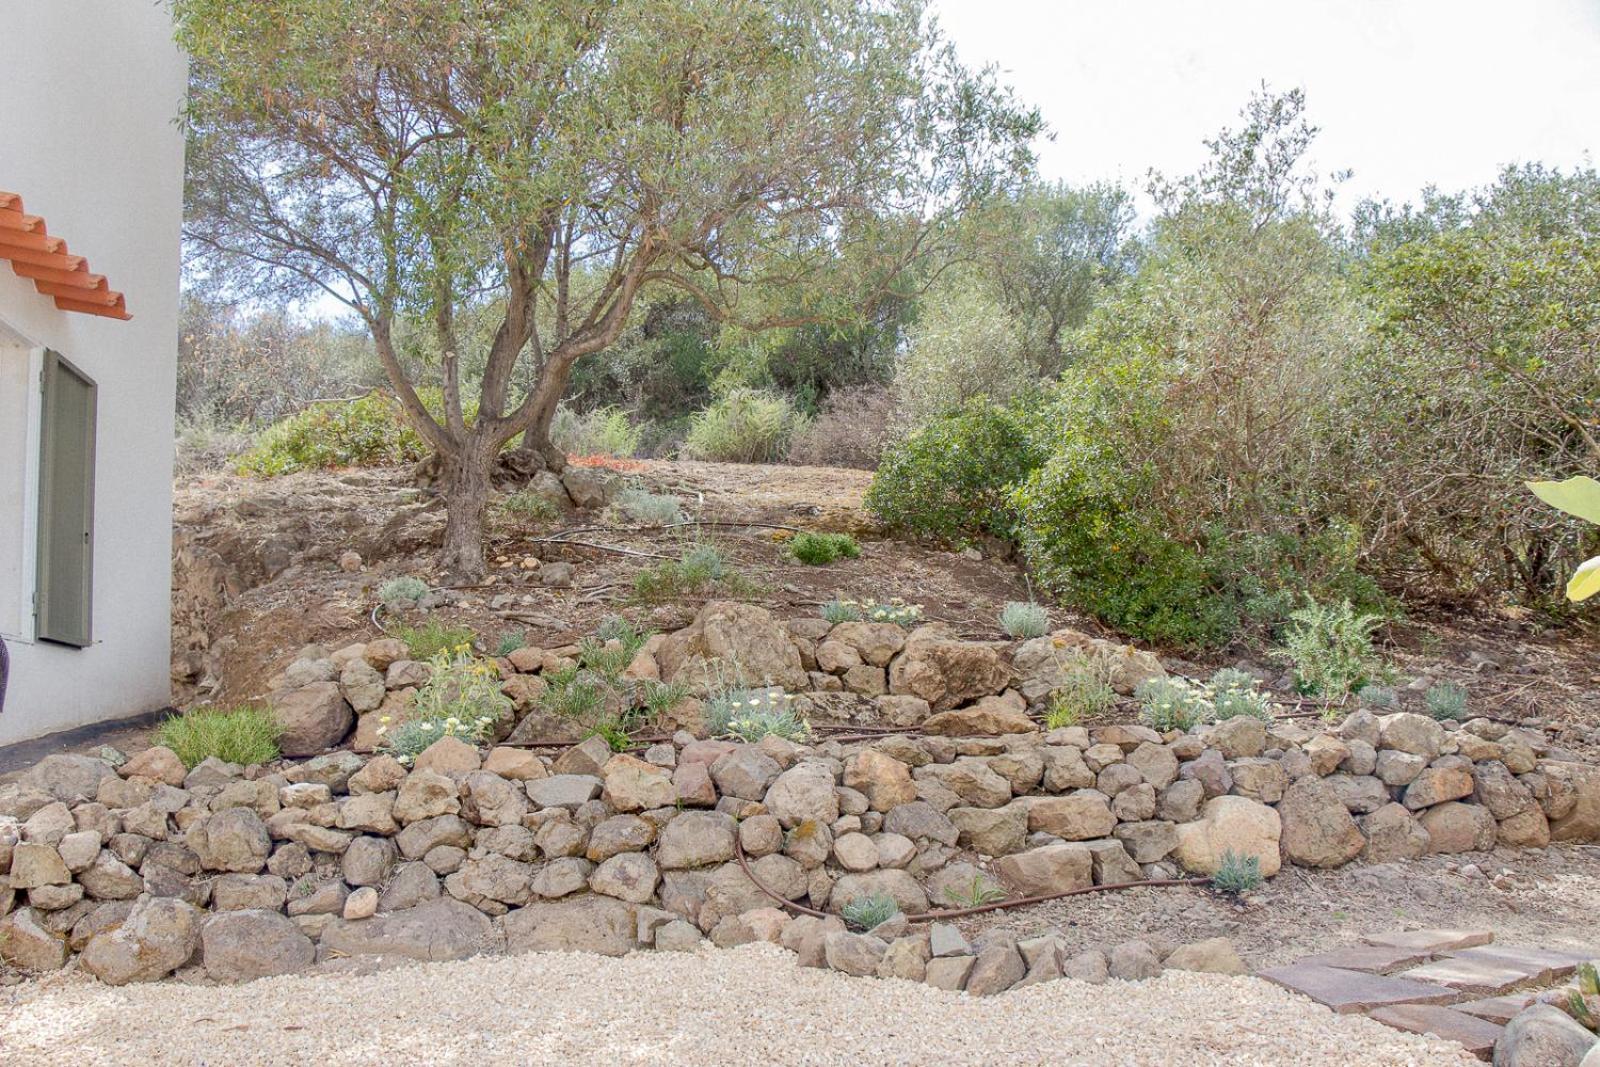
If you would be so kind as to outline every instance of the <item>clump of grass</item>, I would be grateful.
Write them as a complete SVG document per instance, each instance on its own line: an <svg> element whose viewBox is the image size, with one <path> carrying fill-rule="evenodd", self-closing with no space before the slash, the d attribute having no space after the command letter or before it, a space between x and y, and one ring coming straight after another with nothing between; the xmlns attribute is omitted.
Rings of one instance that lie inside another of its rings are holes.
<svg viewBox="0 0 1600 1067"><path fill-rule="evenodd" d="M731 593L742 594L751 588L750 584L737 574L715 546L702 544L690 548L678 561L666 560L635 574L634 593L637 599L646 603L654 603L679 597L699 594L718 586Z"/></svg>
<svg viewBox="0 0 1600 1067"><path fill-rule="evenodd" d="M735 688L712 695L705 706L705 719L710 736L732 738L750 743L757 742L768 736L775 736L797 743L805 743L811 736L810 724L793 709L794 696L776 688L755 689Z"/></svg>
<svg viewBox="0 0 1600 1067"><path fill-rule="evenodd" d="M242 705L235 708L197 707L181 715L169 717L158 726L153 737L155 743L172 750L189 769L211 756L226 762L245 765L266 763L279 758L278 740L282 730L270 710L252 705Z"/></svg>
<svg viewBox="0 0 1600 1067"><path fill-rule="evenodd" d="M1263 882L1259 856L1242 856L1231 849L1223 853L1218 869L1212 878L1212 887L1220 892L1237 896L1258 888Z"/></svg>
<svg viewBox="0 0 1600 1067"><path fill-rule="evenodd" d="M559 510L552 501L530 488L524 488L507 496L500 504L501 511L508 516L526 524L540 524L552 522L559 518Z"/></svg>
<svg viewBox="0 0 1600 1067"><path fill-rule="evenodd" d="M1304 693L1339 700L1364 686L1378 675L1381 665L1372 645L1374 635L1384 621L1383 615L1357 613L1348 599L1336 605L1322 605L1308 598L1307 606L1294 612L1283 636L1283 648L1274 653L1275 657L1292 665L1297 688Z"/></svg>
<svg viewBox="0 0 1600 1067"><path fill-rule="evenodd" d="M501 636L496 647L497 656L504 657L517 650L527 646L527 633L525 631L520 633L514 632L509 632Z"/></svg>
<svg viewBox="0 0 1600 1067"><path fill-rule="evenodd" d="M1102 714L1111 707L1115 699L1115 691L1110 682L1111 672L1107 663L1074 649L1065 659L1059 661L1061 682L1053 691L1045 720L1047 729L1055 729L1076 725L1085 718Z"/></svg>
<svg viewBox="0 0 1600 1067"><path fill-rule="evenodd" d="M852 601L838 600L832 600L821 605L820 614L823 619L835 625L847 622L861 621L862 617L861 607Z"/></svg>
<svg viewBox="0 0 1600 1067"><path fill-rule="evenodd" d="M393 627L392 635L406 644L410 657L414 660L429 660L441 653L453 652L463 645L470 648L477 638L476 633L468 626L452 626L436 621L429 621L418 627L402 624Z"/></svg>
<svg viewBox="0 0 1600 1067"><path fill-rule="evenodd" d="M810 565L828 565L842 558L856 559L860 557L860 546L850 534L801 532L789 542L790 553L800 562Z"/></svg>
<svg viewBox="0 0 1600 1067"><path fill-rule="evenodd" d="M870 931L898 914L900 910L894 899L886 894L878 893L856 898L845 903L840 910L841 917L851 926L864 931Z"/></svg>
<svg viewBox="0 0 1600 1067"><path fill-rule="evenodd" d="M1004 900L1006 895L1003 890L980 874L974 876L970 886L965 888L947 887L944 892L945 900L956 909L976 907Z"/></svg>
<svg viewBox="0 0 1600 1067"><path fill-rule="evenodd" d="M1450 682L1441 682L1431 685L1425 694L1424 701L1429 715L1438 720L1462 721L1468 717L1468 692L1466 688L1458 684Z"/></svg>
<svg viewBox="0 0 1600 1067"><path fill-rule="evenodd" d="M683 521L683 513L679 500L672 495L656 494L638 488L627 488L619 494L613 506L632 522L644 525L660 526Z"/></svg>
<svg viewBox="0 0 1600 1067"><path fill-rule="evenodd" d="M379 601L386 605L415 605L428 591L429 587L422 580L412 576L403 576L387 580L381 584L378 591Z"/></svg>
<svg viewBox="0 0 1600 1067"><path fill-rule="evenodd" d="M1379 709L1390 709L1397 703L1397 697L1395 691L1389 687L1373 684L1367 684L1358 689L1355 695L1362 706Z"/></svg>
<svg viewBox="0 0 1600 1067"><path fill-rule="evenodd" d="M1041 604L1025 602L1007 602L998 617L1002 630L1014 639L1025 640L1043 636L1049 629L1049 613Z"/></svg>

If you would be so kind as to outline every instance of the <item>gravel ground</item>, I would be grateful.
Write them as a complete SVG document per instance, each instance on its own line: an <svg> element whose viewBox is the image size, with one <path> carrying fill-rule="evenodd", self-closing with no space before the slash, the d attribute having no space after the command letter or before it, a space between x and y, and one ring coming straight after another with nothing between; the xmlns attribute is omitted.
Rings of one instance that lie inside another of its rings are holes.
<svg viewBox="0 0 1600 1067"><path fill-rule="evenodd" d="M1316 1065L1391 1067L1477 1064L1454 1045L1398 1033L1364 1018L1336 1015L1260 980L1171 973L1153 981L1091 987L1066 979L980 1001L904 982L857 979L796 967L790 954L760 945L704 955L640 953L617 961L580 954L544 954L411 966L368 975L293 976L225 989L166 983L113 989L70 975L0 990L0 1062L11 1065L179 1064L183 1065L467 1063L570 1064L883 1064Z"/></svg>

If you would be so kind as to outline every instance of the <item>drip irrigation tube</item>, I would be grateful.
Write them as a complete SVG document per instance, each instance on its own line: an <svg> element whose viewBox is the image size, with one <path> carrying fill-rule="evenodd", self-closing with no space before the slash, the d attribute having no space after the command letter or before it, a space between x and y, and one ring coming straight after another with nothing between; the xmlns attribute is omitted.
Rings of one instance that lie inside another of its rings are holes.
<svg viewBox="0 0 1600 1067"><path fill-rule="evenodd" d="M944 921L984 913L1031 905L1078 895L1143 887L1205 886L1209 884L1209 878L1175 878L1102 884L1054 893L1011 899L958 909L946 909L905 916L908 922ZM830 913L799 904L783 897L760 881L751 868L739 838L735 835L736 858L745 874L760 891L786 910L822 919L831 917Z"/></svg>

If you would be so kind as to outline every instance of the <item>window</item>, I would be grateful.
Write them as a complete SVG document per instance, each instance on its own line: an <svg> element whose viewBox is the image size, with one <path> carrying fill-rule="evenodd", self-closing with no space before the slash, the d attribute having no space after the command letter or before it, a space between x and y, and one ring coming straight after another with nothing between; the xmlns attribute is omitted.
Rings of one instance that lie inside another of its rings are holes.
<svg viewBox="0 0 1600 1067"><path fill-rule="evenodd" d="M55 352L44 353L40 415L36 587L35 592L36 638L83 648L91 642L91 613L96 395L96 384Z"/></svg>

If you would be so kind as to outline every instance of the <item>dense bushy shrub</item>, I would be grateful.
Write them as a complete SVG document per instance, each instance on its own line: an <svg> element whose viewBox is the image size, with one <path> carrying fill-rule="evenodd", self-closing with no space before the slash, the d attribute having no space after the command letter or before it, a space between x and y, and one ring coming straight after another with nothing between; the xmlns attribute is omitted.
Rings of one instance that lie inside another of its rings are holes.
<svg viewBox="0 0 1600 1067"><path fill-rule="evenodd" d="M785 396L747 388L735 388L693 417L684 445L684 452L692 457L711 461L760 463L775 462L783 458L793 437L804 427L805 421Z"/></svg>
<svg viewBox="0 0 1600 1067"><path fill-rule="evenodd" d="M867 507L889 526L914 533L953 541L980 534L1010 536L1015 530L1015 517L1010 500L1013 488L1046 459L1034 420L1025 412L980 401L953 413L932 419L924 428L888 449L866 497Z"/></svg>
<svg viewBox="0 0 1600 1067"><path fill-rule="evenodd" d="M421 439L403 419L397 400L376 391L358 399L317 403L270 426L260 434L254 446L237 460L236 467L242 473L275 476L302 470L350 466L385 466L420 460L426 453Z"/></svg>
<svg viewBox="0 0 1600 1067"><path fill-rule="evenodd" d="M850 534L802 532L794 536L789 545L791 553L800 562L815 566L825 565L844 558L853 559L860 557L860 546Z"/></svg>
<svg viewBox="0 0 1600 1067"><path fill-rule="evenodd" d="M795 438L787 456L787 462L803 465L846 467L867 470L876 470L887 441L893 402L888 391L875 385L831 392L819 412Z"/></svg>
<svg viewBox="0 0 1600 1067"><path fill-rule="evenodd" d="M557 408L550 430L551 441L558 448L571 455L584 456L597 455L631 457L638 453L642 440L641 430L633 424L626 413L616 408L599 408L579 413L563 405Z"/></svg>

